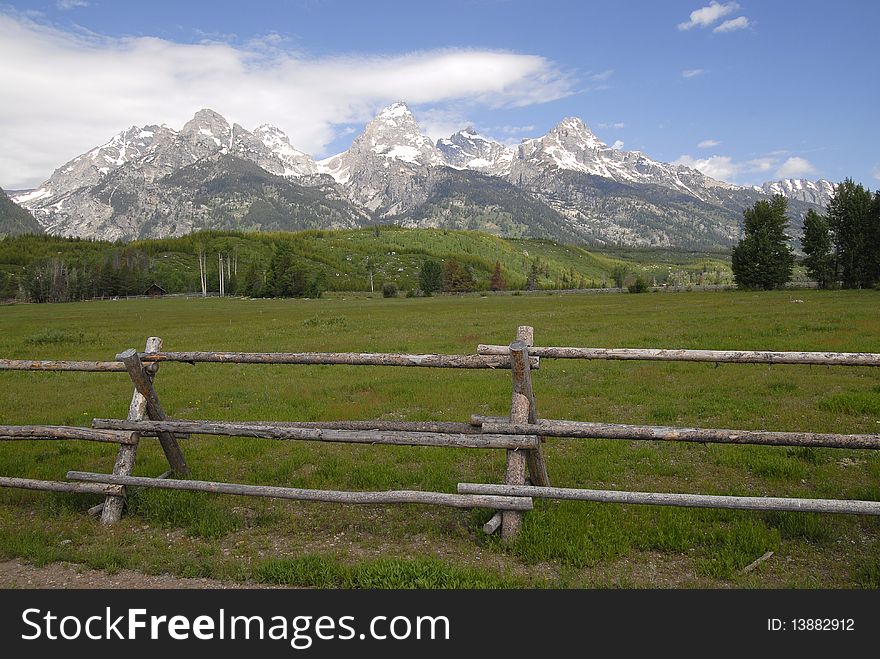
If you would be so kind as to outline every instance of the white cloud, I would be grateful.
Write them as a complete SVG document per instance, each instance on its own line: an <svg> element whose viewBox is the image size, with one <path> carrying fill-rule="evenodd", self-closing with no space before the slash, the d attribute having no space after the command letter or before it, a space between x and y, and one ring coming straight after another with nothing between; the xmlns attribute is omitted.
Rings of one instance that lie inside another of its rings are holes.
<svg viewBox="0 0 880 659"><path fill-rule="evenodd" d="M473 125L473 123L461 110L453 108L433 108L418 112L418 120L421 130L435 141L449 136L458 131Z"/></svg>
<svg viewBox="0 0 880 659"><path fill-rule="evenodd" d="M697 144L698 148L702 149L709 148L713 148L720 145L722 142L710 139L701 141Z"/></svg>
<svg viewBox="0 0 880 659"><path fill-rule="evenodd" d="M589 76L589 79L595 82L604 82L608 80L614 74L615 70L613 69L609 69L599 73L593 74Z"/></svg>
<svg viewBox="0 0 880 659"><path fill-rule="evenodd" d="M808 174L815 173L813 166L802 158L790 158L780 165L780 158L772 154L744 161L735 161L731 156L715 155L705 158L695 158L686 154L676 159L673 164L682 165L696 169L706 175L716 179L738 184L762 183L771 178L771 172L775 167L779 167L775 174L775 178L786 178Z"/></svg>
<svg viewBox="0 0 880 659"><path fill-rule="evenodd" d="M683 165L699 171L706 175L719 180L730 181L735 178L740 170L740 166L733 162L732 158L728 156L720 156L714 155L708 158L702 159L696 159L688 155L682 155L678 159L674 160L672 164Z"/></svg>
<svg viewBox="0 0 880 659"><path fill-rule="evenodd" d="M872 171L872 177L879 182L880 182L880 164L876 165L875 165Z"/></svg>
<svg viewBox="0 0 880 659"><path fill-rule="evenodd" d="M722 33L734 31L747 28L750 24L749 20L745 16L741 16L734 19L728 20L722 23L713 29L713 32Z"/></svg>
<svg viewBox="0 0 880 659"><path fill-rule="evenodd" d="M786 178L798 178L815 174L817 169L806 159L799 157L789 157L776 172L776 176L781 179Z"/></svg>
<svg viewBox="0 0 880 659"><path fill-rule="evenodd" d="M695 27L707 27L723 17L737 10L739 6L736 2L732 2L721 4L713 0L709 5L693 11L690 14L690 20L686 22L678 24L678 29L683 31L691 29Z"/></svg>
<svg viewBox="0 0 880 659"><path fill-rule="evenodd" d="M493 129L498 132L509 135L512 134L520 134L533 132L536 127L533 123L528 125L523 125L519 126L515 125L508 125L498 126Z"/></svg>
<svg viewBox="0 0 880 659"><path fill-rule="evenodd" d="M687 79L695 77L705 73L705 69L701 69L686 69L681 72L682 77Z"/></svg>
<svg viewBox="0 0 880 659"><path fill-rule="evenodd" d="M614 123L599 123L598 126L601 129L607 129L611 128L616 129L623 129L627 125L623 122L616 122Z"/></svg>
<svg viewBox="0 0 880 659"><path fill-rule="evenodd" d="M79 8L88 7L90 3L85 0L57 0L56 5L60 10L70 10L75 8Z"/></svg>
<svg viewBox="0 0 880 659"><path fill-rule="evenodd" d="M0 143L4 144L0 167L0 186L11 189L30 187L44 180L55 167L132 125L163 123L179 128L196 110L207 106L249 129L268 121L285 130L296 147L319 156L344 127L368 121L379 108L400 98L409 102L421 118L420 107L438 111L466 107L519 107L551 101L575 93L575 81L545 57L508 52L466 49L445 49L385 56L310 57L281 49L284 41L271 34L258 48L219 42L184 44L153 37L112 38L83 32L73 33L33 22L25 17L0 14L0 77L4 82L3 101L0 105Z"/></svg>
<svg viewBox="0 0 880 659"><path fill-rule="evenodd" d="M613 149L620 150L624 147L624 142L618 139L613 143L611 148Z"/></svg>

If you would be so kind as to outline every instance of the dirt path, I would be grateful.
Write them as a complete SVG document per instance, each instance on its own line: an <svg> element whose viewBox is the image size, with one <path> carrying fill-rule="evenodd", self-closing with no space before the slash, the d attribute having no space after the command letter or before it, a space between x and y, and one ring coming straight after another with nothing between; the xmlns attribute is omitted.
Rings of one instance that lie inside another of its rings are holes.
<svg viewBox="0 0 880 659"><path fill-rule="evenodd" d="M163 589L170 588L193 589L229 589L259 587L255 585L225 582L204 578L182 578L169 575L149 575L131 570L121 570L114 574L88 568L73 563L55 563L39 567L16 560L0 562L0 588L58 588L79 589L98 588L121 589Z"/></svg>

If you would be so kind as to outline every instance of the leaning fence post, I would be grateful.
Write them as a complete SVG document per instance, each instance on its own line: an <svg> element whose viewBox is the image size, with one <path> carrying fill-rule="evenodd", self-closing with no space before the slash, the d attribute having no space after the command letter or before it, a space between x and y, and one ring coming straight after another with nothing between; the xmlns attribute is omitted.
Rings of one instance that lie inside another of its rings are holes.
<svg viewBox="0 0 880 659"><path fill-rule="evenodd" d="M158 421L168 420L153 386L151 378L145 369L135 349L129 349L117 355L117 359L125 364L136 390L145 398L144 403L146 414L151 420ZM159 432L158 436L160 443L171 468L177 475L182 476L188 475L189 470L179 445L173 434L169 432Z"/></svg>
<svg viewBox="0 0 880 659"><path fill-rule="evenodd" d="M510 424L524 423L536 415L530 377L528 354L528 343L533 341L533 328L526 326L520 326L517 333L517 340L509 345L512 376L512 397L510 417ZM505 485L526 485L526 455L522 450L508 450L505 474ZM502 540L509 541L514 539L518 533L522 522L522 513L518 511L503 511L501 527ZM531 469L534 463L532 477L537 480L547 482L546 470L539 448L528 454L538 454L537 458L529 461Z"/></svg>
<svg viewBox="0 0 880 659"><path fill-rule="evenodd" d="M520 393L526 397L529 405L528 414L529 424L536 424L538 420L537 409L532 384L528 350L516 351L510 349L511 369L516 373L513 378L513 389L515 393ZM540 443L536 449L527 451L526 457L531 485L540 486L549 486L550 482L547 474L546 465ZM529 326L518 327L517 340L524 342L527 348L533 346L534 329Z"/></svg>
<svg viewBox="0 0 880 659"><path fill-rule="evenodd" d="M136 458L139 441L129 444L120 446L113 470L114 475L130 476L132 471ZM102 523L107 524L118 522L121 517L125 499L118 496L107 496L101 511L99 506L95 506L95 515L100 511ZM134 421L142 420L146 411L146 398L135 388L132 397L127 418ZM161 337L149 337L146 342L145 353L161 352L163 343ZM147 366L147 372L150 379L155 377L159 364L155 363ZM139 440L139 435L134 436Z"/></svg>

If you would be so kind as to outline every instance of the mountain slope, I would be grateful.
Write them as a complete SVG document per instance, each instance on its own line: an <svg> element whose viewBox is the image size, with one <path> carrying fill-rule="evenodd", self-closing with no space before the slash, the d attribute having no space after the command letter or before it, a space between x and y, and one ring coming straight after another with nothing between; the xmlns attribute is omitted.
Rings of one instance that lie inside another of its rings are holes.
<svg viewBox="0 0 880 659"><path fill-rule="evenodd" d="M25 234L43 234L43 229L33 216L26 210L11 200L1 188L0 190L0 238L7 236Z"/></svg>
<svg viewBox="0 0 880 659"><path fill-rule="evenodd" d="M338 196L333 184L305 186L286 178L269 173L254 163L231 154L216 154L179 169L172 174L154 181L132 180L127 171L119 171L97 185L77 191L65 199L67 206L80 210L88 208L89 225L77 222L78 229L89 235L99 235L111 240L156 237L179 236L202 229L233 229L255 231L356 227L367 223L370 217ZM59 229L71 225L62 207L53 215ZM52 233L70 234L57 230Z"/></svg>

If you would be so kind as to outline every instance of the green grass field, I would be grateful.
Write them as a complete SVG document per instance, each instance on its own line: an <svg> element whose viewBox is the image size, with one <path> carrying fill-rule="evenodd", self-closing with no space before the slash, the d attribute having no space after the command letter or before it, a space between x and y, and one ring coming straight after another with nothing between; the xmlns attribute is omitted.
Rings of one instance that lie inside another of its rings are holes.
<svg viewBox="0 0 880 659"><path fill-rule="evenodd" d="M0 556L40 563L64 560L112 571L126 566L146 572L310 586L369 587L880 587L880 521L852 516L699 510L538 500L517 541L508 548L480 531L490 512L410 506L357 507L143 490L130 495L128 513L117 527L105 528L83 511L99 497L0 490ZM142 348L147 335L163 336L167 350L474 352L477 343L509 343L519 324L534 325L538 345L854 351L880 352L880 294L874 291L782 291L765 293L746 292L402 298L344 296L314 300L167 299L0 307L0 356L12 358L110 359L125 347ZM880 433L880 368L559 361L545 360L533 377L539 411L544 418L716 427ZM155 381L166 412L177 418L240 420L322 420L345 419L467 420L472 413L506 415L510 400L510 371L462 371L371 367L166 364ZM880 456L870 452L549 438L544 447L551 481L558 486L702 493L880 499ZM453 492L457 482L501 482L504 452L406 447L376 447L197 436L183 443L194 478L343 490L421 489ZM88 424L93 417L125 417L132 388L123 374L0 372L0 423ZM115 447L79 442L9 442L0 446L1 474L58 479L69 469L110 471ZM156 439L143 440L135 474L154 476L166 469ZM770 549L775 555L748 575L739 571Z"/></svg>

